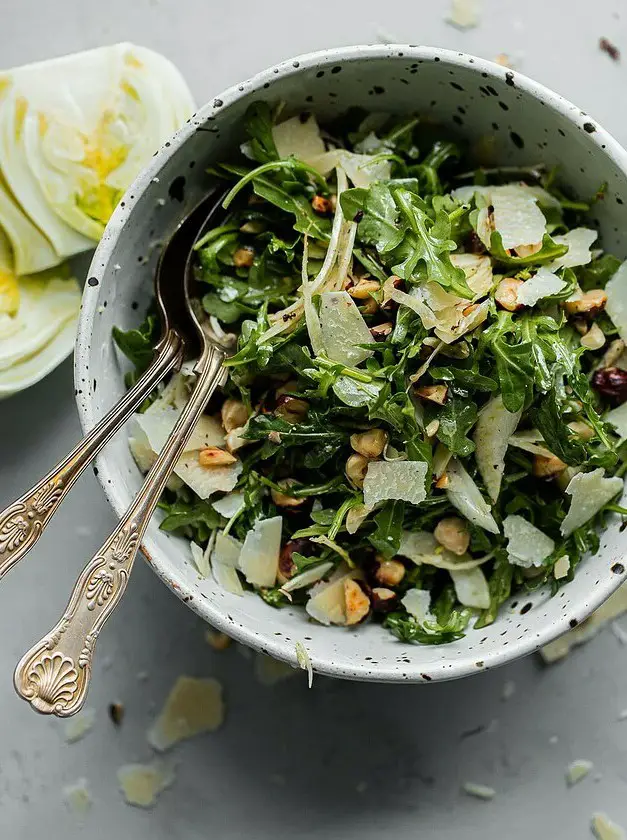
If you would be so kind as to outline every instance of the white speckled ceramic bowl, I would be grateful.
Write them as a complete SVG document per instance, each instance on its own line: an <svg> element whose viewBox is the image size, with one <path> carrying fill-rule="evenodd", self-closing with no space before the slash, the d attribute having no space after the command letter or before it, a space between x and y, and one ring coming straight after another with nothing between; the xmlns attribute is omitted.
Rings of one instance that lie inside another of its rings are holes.
<svg viewBox="0 0 627 840"><path fill-rule="evenodd" d="M590 196L603 181L609 184L606 197L595 209L605 247L623 257L627 256L627 154L593 119L551 91L517 73L464 54L417 46L380 45L333 49L284 62L217 96L191 119L154 157L150 166L138 177L112 218L94 258L84 296L76 356L76 389L81 421L87 432L124 391L123 367L110 339L113 324L126 328L138 322L149 299L156 255L155 243L166 238L177 222L210 185L206 165L229 157L242 140L242 115L253 100L286 101L288 111L314 109L323 121L354 106L400 113L419 112L454 128L471 140L492 137L494 159L502 165L543 162L560 165L563 179L580 196ZM504 663L535 650L587 617L626 578L622 562L625 541L615 520L602 537L600 551L582 564L574 581L552 599L545 590L513 598L490 628L468 632L464 639L444 647L402 644L376 624L350 629L324 627L307 621L304 612L294 609L274 610L252 593L240 598L226 593L211 580L199 581L190 563L188 542L159 531L157 516L147 531L144 547L149 563L162 580L190 607L209 622L244 643L296 665L295 642L304 642L316 672L360 680L414 682L460 677ZM120 515L140 487L141 479L122 432L99 459L98 476L115 511Z"/></svg>

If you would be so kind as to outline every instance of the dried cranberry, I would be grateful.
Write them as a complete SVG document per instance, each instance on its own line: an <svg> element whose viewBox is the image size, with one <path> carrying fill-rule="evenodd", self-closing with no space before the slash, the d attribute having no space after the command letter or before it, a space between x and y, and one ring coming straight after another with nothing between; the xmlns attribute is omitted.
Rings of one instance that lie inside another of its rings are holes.
<svg viewBox="0 0 627 840"><path fill-rule="evenodd" d="M621 404L627 400L627 371L616 367L600 368L592 375L592 385L601 395L610 401L615 404Z"/></svg>
<svg viewBox="0 0 627 840"><path fill-rule="evenodd" d="M482 254L486 253L486 249L483 243L475 231L474 230L468 235L467 244L467 250L471 253L478 254Z"/></svg>
<svg viewBox="0 0 627 840"><path fill-rule="evenodd" d="M311 555L312 546L309 540L305 538L299 538L287 542L281 549L279 560L279 573L286 579L290 579L296 570L295 565L292 560L292 554L296 552L305 556Z"/></svg>

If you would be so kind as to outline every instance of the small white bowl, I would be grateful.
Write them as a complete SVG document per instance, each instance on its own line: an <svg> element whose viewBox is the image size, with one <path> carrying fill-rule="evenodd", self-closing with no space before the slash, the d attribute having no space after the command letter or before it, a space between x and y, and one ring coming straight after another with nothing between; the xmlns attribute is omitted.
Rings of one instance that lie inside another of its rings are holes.
<svg viewBox="0 0 627 840"><path fill-rule="evenodd" d="M471 56L434 48L380 44L328 50L284 62L217 96L197 114L159 151L119 205L96 252L85 289L76 353L77 402L84 431L88 431L124 391L123 368L110 338L113 324L126 328L138 323L150 297L157 246L211 184L204 168L231 156L243 139L242 117L248 105L259 98L285 102L287 113L313 109L323 121L357 105L373 111L412 112L436 118L473 142L491 136L493 156L501 164L559 163L562 180L581 197L592 196L603 181L608 183L606 198L594 207L605 249L627 257L627 153L594 120L561 97L516 72ZM374 681L425 681L455 678L499 665L536 650L587 617L625 580L623 561L625 541L616 518L602 536L600 552L582 562L575 579L553 598L545 591L517 595L503 608L495 624L482 630L469 630L464 639L442 647L403 644L376 624L351 629L324 627L307 621L303 610L271 608L253 593L239 598L223 591L211 580L199 581L190 563L189 543L158 530L158 515L148 529L144 543L146 558L163 581L201 617L240 641L296 666L295 642L304 643L316 672L347 678ZM142 483L122 432L98 460L98 477L116 513L124 511Z"/></svg>

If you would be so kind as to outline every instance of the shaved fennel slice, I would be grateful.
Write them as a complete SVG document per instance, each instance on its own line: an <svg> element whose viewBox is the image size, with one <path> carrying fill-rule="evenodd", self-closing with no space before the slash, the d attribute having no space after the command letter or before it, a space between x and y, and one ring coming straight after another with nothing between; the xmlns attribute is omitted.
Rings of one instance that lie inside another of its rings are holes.
<svg viewBox="0 0 627 840"><path fill-rule="evenodd" d="M301 573L289 579L286 583L281 586L281 591L286 593L309 586L321 580L333 567L333 562L328 561L308 569Z"/></svg>
<svg viewBox="0 0 627 840"><path fill-rule="evenodd" d="M591 261L592 257L590 249L592 245L598 237L598 231L586 228L576 228L563 235L558 235L553 238L556 243L568 246L568 251L550 264L550 268L567 267L574 267L587 264Z"/></svg>
<svg viewBox="0 0 627 840"><path fill-rule="evenodd" d="M446 493L452 505L458 509L469 521L489 532L495 534L499 534L499 528L491 512L491 508L484 499L479 489L459 460L452 458L446 471L448 482Z"/></svg>
<svg viewBox="0 0 627 840"><path fill-rule="evenodd" d="M429 330L435 327L438 323L435 314L424 301L421 291L417 286L413 288L411 294L395 288L390 284L389 290L386 283L385 293L391 299L400 305L403 305L411 309L419 315L424 328Z"/></svg>
<svg viewBox="0 0 627 840"><path fill-rule="evenodd" d="M318 584L311 591L311 596L306 605L306 611L310 616L323 625L337 624L342 625L346 623L345 582L356 577L358 572L352 571L337 578L331 582Z"/></svg>
<svg viewBox="0 0 627 840"><path fill-rule="evenodd" d="M376 343L364 319L353 300L347 292L339 292L323 292L321 296L320 315L320 325L323 347L327 357L331 360L354 368L372 355L372 351L363 348L358 345Z"/></svg>
<svg viewBox="0 0 627 840"><path fill-rule="evenodd" d="M476 463L489 495L493 502L497 501L500 491L501 483L505 467L505 456L510 438L519 423L522 411L511 413L505 408L501 395L491 399L479 414L473 437L476 448L475 455Z"/></svg>
<svg viewBox="0 0 627 840"><path fill-rule="evenodd" d="M619 335L623 341L627 342L627 260L621 264L621 265L606 286L605 291L607 295L606 311L612 320L618 331Z"/></svg>
<svg viewBox="0 0 627 840"><path fill-rule="evenodd" d="M303 121L300 116L292 117L272 127L272 136L280 158L295 157L309 165L316 166L316 162L325 152L325 148L316 119L312 113Z"/></svg>
<svg viewBox="0 0 627 840"><path fill-rule="evenodd" d="M324 343L318 313L312 299L311 284L308 279L307 271L308 257L308 239L305 237L303 249L302 272L302 290L305 320L311 346L315 356L319 356L323 354L324 350Z"/></svg>
<svg viewBox="0 0 627 840"><path fill-rule="evenodd" d="M409 614L411 615L421 624L426 621L433 621L434 617L430 611L431 595L429 590L415 588L407 591L401 602Z"/></svg>
<svg viewBox="0 0 627 840"><path fill-rule="evenodd" d="M552 457L552 453L549 449L542 445L544 441L542 434L536 429L517 432L510 436L509 441L510 445L535 455L540 455L544 457Z"/></svg>
<svg viewBox="0 0 627 840"><path fill-rule="evenodd" d="M504 249L514 249L519 246L532 245L541 242L546 231L546 218L537 204L537 198L531 193L518 185L511 184L490 189L491 203L494 209L493 214L495 230L500 234Z"/></svg>
<svg viewBox="0 0 627 840"><path fill-rule="evenodd" d="M609 411L605 417L604 420L612 424L615 428L622 442L627 439L627 402L620 406Z"/></svg>
<svg viewBox="0 0 627 840"><path fill-rule="evenodd" d="M451 344L467 333L475 329L485 321L488 315L490 306L490 300L486 299L482 303L471 305L471 311L459 319L456 324L450 326L447 324L437 325L434 331L436 336L447 344Z"/></svg>
<svg viewBox="0 0 627 840"><path fill-rule="evenodd" d="M190 543L190 549L193 562L196 569L200 575L204 578L208 577L210 571L209 562L202 547L192 540Z"/></svg>
<svg viewBox="0 0 627 840"><path fill-rule="evenodd" d="M566 286L566 282L545 267L540 267L533 277L523 283L517 293L517 302L522 305L532 307L541 299L554 295L562 291Z"/></svg>
<svg viewBox="0 0 627 840"><path fill-rule="evenodd" d="M522 516L516 515L508 515L503 522L503 532L508 541L507 548L508 559L510 563L524 568L541 567L544 560L550 556L556 547L554 541Z"/></svg>
<svg viewBox="0 0 627 840"><path fill-rule="evenodd" d="M490 607L490 594L487 581L481 568L477 567L476 568L465 570L452 570L449 572L452 579L456 595L460 603L465 606L486 609Z"/></svg>
<svg viewBox="0 0 627 840"><path fill-rule="evenodd" d="M402 531L398 554L407 558L418 565L424 564L447 570L468 570L481 565L492 557L492 553L479 558L472 558L468 553L460 556L442 547L430 532L422 531L416 532Z"/></svg>
<svg viewBox="0 0 627 840"><path fill-rule="evenodd" d="M587 473L579 473L572 478L567 487L565 493L571 496L571 502L568 512L561 525L560 530L563 536L568 536L577 528L584 524L597 513L623 489L623 480L616 476L608 478L604 476L604 471L601 467Z"/></svg>
<svg viewBox="0 0 627 840"><path fill-rule="evenodd" d="M489 256L469 253L452 253L450 256L451 261L454 266L463 269L465 276L467 285L475 295L475 300L485 296L489 293L494 283L493 273L491 260Z"/></svg>
<svg viewBox="0 0 627 840"><path fill-rule="evenodd" d="M277 577L282 527L282 516L277 516L269 519L258 521L247 533L239 559L239 566L248 583L261 587L272 587Z"/></svg>
<svg viewBox="0 0 627 840"><path fill-rule="evenodd" d="M390 499L404 500L418 506L426 497L425 480L427 472L427 463L420 461L396 461L392 462L378 461L372 461L368 465L363 487L364 495L364 504L369 508L374 507L378 502Z"/></svg>

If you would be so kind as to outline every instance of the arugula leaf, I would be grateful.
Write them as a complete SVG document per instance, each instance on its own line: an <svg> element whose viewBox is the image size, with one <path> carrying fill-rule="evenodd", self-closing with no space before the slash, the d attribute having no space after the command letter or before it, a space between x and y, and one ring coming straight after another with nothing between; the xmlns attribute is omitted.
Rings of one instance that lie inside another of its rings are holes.
<svg viewBox="0 0 627 840"><path fill-rule="evenodd" d="M479 629L489 625L495 621L500 607L509 597L511 593L514 569L508 562L507 555L504 551L500 551L497 555L493 568L488 580L488 587L490 595L490 607L481 612L475 624L475 629Z"/></svg>
<svg viewBox="0 0 627 840"><path fill-rule="evenodd" d="M385 183L375 183L367 190L350 189L342 193L340 201L344 217L352 220L356 214L355 207L359 207L363 215L358 225L358 238L366 244L374 246L380 254L384 254L394 249L403 239L405 234L404 227L399 225L399 211L390 189Z"/></svg>
<svg viewBox="0 0 627 840"><path fill-rule="evenodd" d="M161 523L160 528L165 531L172 532L191 528L195 533L196 541L200 544L206 543L211 531L224 525L225 521L213 508L209 502L200 500L188 502L180 498L170 504L161 502L160 507L166 511L166 516Z"/></svg>
<svg viewBox="0 0 627 840"><path fill-rule="evenodd" d="M139 327L126 331L121 330L115 325L112 330L113 339L121 351L135 366L137 375L141 375L150 365L154 356L154 347L159 337L160 331L159 320L155 314L148 314L145 319Z"/></svg>
<svg viewBox="0 0 627 840"><path fill-rule="evenodd" d="M542 398L538 406L533 412L532 416L548 447L554 454L567 464L574 466L578 466L586 462L588 455L586 447L581 440L569 428L563 419L564 413L564 407L558 399L555 389Z"/></svg>
<svg viewBox="0 0 627 840"><path fill-rule="evenodd" d="M437 437L455 455L466 457L476 450L474 442L467 437L468 432L472 429L477 420L477 407L475 402L469 399L465 399L449 390L449 394L446 402L436 415L439 422Z"/></svg>
<svg viewBox="0 0 627 840"><path fill-rule="evenodd" d="M453 382L458 385L463 387L477 390L483 392L495 392L498 388L498 384L496 380L490 377L480 374L476 368L464 368L452 366L442 367L429 367L429 372L434 381L441 380L447 382Z"/></svg>
<svg viewBox="0 0 627 840"><path fill-rule="evenodd" d="M251 155L260 163L265 163L280 158L273 138L272 130L273 120L270 108L266 102L255 102L249 106L244 117L244 126L249 139L249 147Z"/></svg>
<svg viewBox="0 0 627 840"><path fill-rule="evenodd" d="M560 244L555 242L548 233L545 233L542 242L542 248L537 252L529 256L519 257L510 255L503 247L500 233L493 231L491 236L490 253L493 258L502 263L508 266L517 266L540 265L550 262L564 255L568 249L567 245Z"/></svg>
<svg viewBox="0 0 627 840"><path fill-rule="evenodd" d="M368 540L378 553L389 559L395 556L399 550L405 507L405 502L397 500L389 500L379 512L373 518L376 527L374 532L368 536Z"/></svg>
<svg viewBox="0 0 627 840"><path fill-rule="evenodd" d="M406 613L396 612L391 613L386 617L384 624L396 637L405 642L417 642L421 644L434 645L449 643L464 637L464 632L472 615L472 611L467 608L457 608L451 610L446 623L442 624L438 622L425 622L421 624L412 616Z"/></svg>
<svg viewBox="0 0 627 840"><path fill-rule="evenodd" d="M508 344L502 337L498 337L490 344L496 360L497 370L504 405L507 410L514 413L522 409L532 398L534 381L533 348L530 342L522 342L518 344Z"/></svg>

